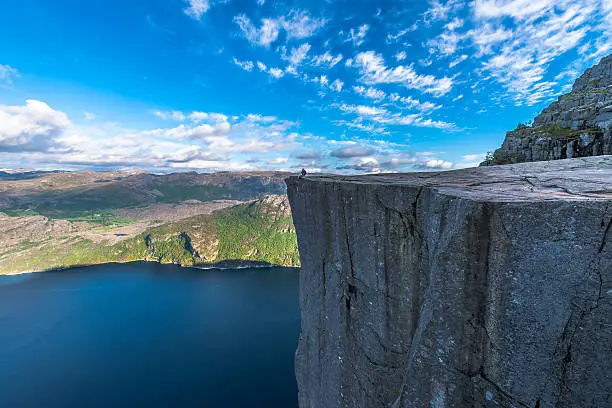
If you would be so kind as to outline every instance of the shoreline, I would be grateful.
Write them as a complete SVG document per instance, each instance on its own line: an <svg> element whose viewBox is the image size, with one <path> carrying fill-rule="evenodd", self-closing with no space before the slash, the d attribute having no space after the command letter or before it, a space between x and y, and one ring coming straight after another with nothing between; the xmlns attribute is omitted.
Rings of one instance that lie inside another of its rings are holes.
<svg viewBox="0 0 612 408"><path fill-rule="evenodd" d="M288 266L255 261L249 261L233 260L221 261L217 263L204 265L188 265L184 266L179 264L167 263L162 263L154 261L140 260L121 262L120 261L96 263L53 268L36 271L28 271L0 274L0 277L5 276L15 276L40 273L54 272L58 272L81 268L85 268L97 266L110 265L125 265L133 263L143 263L161 265L171 265L186 269L211 270L247 269L258 269L281 268L299 269L299 266ZM231 262L235 262L235 264L231 266Z"/></svg>

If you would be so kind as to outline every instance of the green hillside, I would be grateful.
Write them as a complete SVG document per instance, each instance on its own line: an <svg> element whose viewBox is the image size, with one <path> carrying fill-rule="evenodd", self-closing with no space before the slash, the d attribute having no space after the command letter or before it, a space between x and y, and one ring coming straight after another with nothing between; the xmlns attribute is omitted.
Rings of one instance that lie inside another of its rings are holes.
<svg viewBox="0 0 612 408"><path fill-rule="evenodd" d="M184 265L207 265L230 260L254 261L287 266L299 266L299 259L296 236L286 196L269 196L257 201L219 210L211 214L200 215L172 222L161 222L132 237L115 242L95 242L88 236L98 233L112 233L121 223L115 224L65 220L61 226L68 232L64 235L60 232L52 236L38 240L30 238L25 238L12 245L5 245L0 251L0 274L46 270L80 265L143 260ZM22 217L16 220L39 221L49 229L59 229L57 221L39 216L40 220L35 217ZM79 232L77 226L95 225L93 231L83 227L83 232Z"/></svg>

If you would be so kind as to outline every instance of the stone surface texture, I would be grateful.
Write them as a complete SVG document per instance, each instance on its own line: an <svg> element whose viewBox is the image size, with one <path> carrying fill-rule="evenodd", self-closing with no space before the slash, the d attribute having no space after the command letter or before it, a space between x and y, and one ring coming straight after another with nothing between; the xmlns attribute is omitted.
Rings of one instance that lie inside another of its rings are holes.
<svg viewBox="0 0 612 408"><path fill-rule="evenodd" d="M364 407L536 407L612 407L612 155L588 158L485 167L447 172L356 176L317 176L286 179L301 255L300 297L302 328L295 360L300 408Z"/></svg>
<svg viewBox="0 0 612 408"><path fill-rule="evenodd" d="M494 158L487 164L501 164L531 161L539 161L612 154L612 54L587 71L576 80L570 93L561 96L534 119L532 126L520 126L513 131L507 133L501 148L495 151Z"/></svg>

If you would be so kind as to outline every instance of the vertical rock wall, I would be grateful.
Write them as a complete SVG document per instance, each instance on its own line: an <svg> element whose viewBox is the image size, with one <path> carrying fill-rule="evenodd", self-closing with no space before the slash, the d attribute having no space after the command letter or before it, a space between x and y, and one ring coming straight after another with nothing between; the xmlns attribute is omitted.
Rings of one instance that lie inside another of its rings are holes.
<svg viewBox="0 0 612 408"><path fill-rule="evenodd" d="M289 178L287 183L301 254L300 300L302 315L302 328L296 362L300 407L604 407L612 405L612 230L612 157L601 166L594 162L570 185L552 185L544 169L532 164L497 167L495 173L480 169L422 176ZM491 200L490 187L506 192Z"/></svg>

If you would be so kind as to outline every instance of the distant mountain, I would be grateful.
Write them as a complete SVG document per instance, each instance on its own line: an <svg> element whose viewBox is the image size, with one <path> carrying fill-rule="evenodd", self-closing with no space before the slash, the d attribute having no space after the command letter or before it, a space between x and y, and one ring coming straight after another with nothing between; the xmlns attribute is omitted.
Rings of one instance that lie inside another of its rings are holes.
<svg viewBox="0 0 612 408"><path fill-rule="evenodd" d="M156 175L139 172L103 172L81 171L79 172L41 172L26 178L10 179L0 185L0 211L26 209L32 210L39 214L52 217L60 217L79 212L151 205L158 203L173 203L189 200L207 201L220 200L232 200L245 201L254 200L269 194L283 194L287 191L283 180L289 173L269 172L257 172L241 173L223 172L210 174L186 173L175 173L163 175Z"/></svg>
<svg viewBox="0 0 612 408"><path fill-rule="evenodd" d="M601 60L599 64L586 70L575 82L571 92L560 97L535 118L531 126L520 125L513 131L507 133L501 148L494 152L482 165L491 165L533 161L552 160L569 158L612 154L612 54Z"/></svg>
<svg viewBox="0 0 612 408"><path fill-rule="evenodd" d="M27 170L23 171L19 170L4 170L0 170L0 180L10 180L14 181L19 180L23 180L36 178L44 174L61 173L64 171L31 171Z"/></svg>
<svg viewBox="0 0 612 408"><path fill-rule="evenodd" d="M35 177L16 180L0 180L0 274L38 271L80 265L143 260L184 265L205 265L241 261L295 266L300 264L296 238L289 205L285 195L284 173L217 173L213 174L179 173L165 175L113 172L40 173Z"/></svg>

